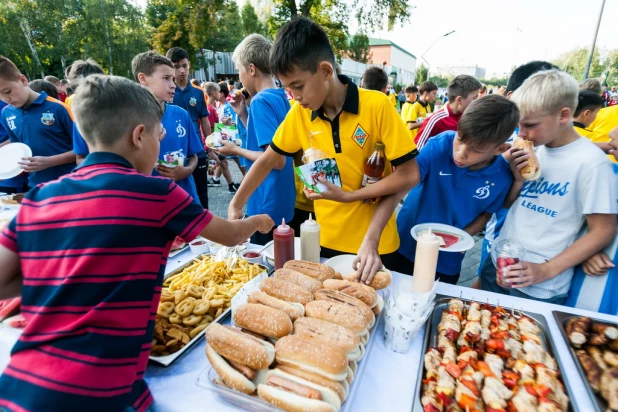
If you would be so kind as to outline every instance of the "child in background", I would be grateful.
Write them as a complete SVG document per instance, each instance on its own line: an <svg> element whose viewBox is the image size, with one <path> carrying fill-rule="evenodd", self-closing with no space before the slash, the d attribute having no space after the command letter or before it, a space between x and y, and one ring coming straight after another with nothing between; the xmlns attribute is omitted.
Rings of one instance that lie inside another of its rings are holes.
<svg viewBox="0 0 618 412"><path fill-rule="evenodd" d="M415 122L412 117L412 108L414 104L417 100L418 92L418 88L414 85L406 87L405 92L405 96L406 100L403 104L401 110L401 117L404 122L406 126L410 131L411 138L415 138L412 135L412 129L411 127Z"/></svg>
<svg viewBox="0 0 618 412"><path fill-rule="evenodd" d="M246 148L246 129L242 123L238 121L238 117L228 100L229 93L228 84L225 81L219 82L220 93L219 96L218 108L217 108L219 117L224 124L232 124L236 126L238 133L238 137L241 139L242 143L241 147ZM243 177L246 175L246 168L243 162L239 156L231 156L227 158L234 160L240 170ZM240 184L234 184L234 189L237 190Z"/></svg>
<svg viewBox="0 0 618 412"><path fill-rule="evenodd" d="M564 304L570 287L574 267L600 251L612 241L616 231L616 216L618 212L616 183L611 164L599 149L588 140L580 136L573 127L572 114L577 108L579 88L575 79L566 73L555 70L536 72L510 97L519 107L521 114L519 137L534 142L542 174L538 180L525 182L517 200L509 211L497 241L506 239L524 248L526 253L522 260L501 270L502 275L511 288L503 288L496 283L496 269L491 259L487 259L481 271L481 286L485 290L557 304ZM588 234L576 239L584 224L588 227ZM511 156L523 150L513 148Z"/></svg>
<svg viewBox="0 0 618 412"><path fill-rule="evenodd" d="M103 70L94 60L90 58L86 60L77 60L72 63L66 70L67 76L72 93L75 93L81 79L90 75L95 74L104 74ZM70 107L71 105L72 97L69 95L65 101L65 104Z"/></svg>
<svg viewBox="0 0 618 412"><path fill-rule="evenodd" d="M166 133L161 125L163 107L150 91L134 82L124 78L95 75L84 79L74 98L77 120L92 152L77 170L61 179L32 189L25 197L19 213L0 234L0 300L20 296L28 324L12 350L11 360L0 378L0 408L15 410L57 411L84 410L86 404L105 411L147 410L154 400L143 378L148 361L167 257L176 235L189 242L199 235L228 246L239 244L256 230L269 231L274 223L268 216L258 216L230 223L205 210L173 181L149 176Z"/></svg>
<svg viewBox="0 0 618 412"><path fill-rule="evenodd" d="M412 107L410 110L408 115L405 120L410 131L410 135L415 142L420 128L423 122L431 113L431 108L430 104L434 102L437 96L438 88L436 84L430 81L425 81L420 86L419 90L420 96L418 100L412 103Z"/></svg>
<svg viewBox="0 0 618 412"><path fill-rule="evenodd" d="M269 146L252 166L229 206L228 219L239 219L243 206L273 169L279 167L285 159L310 148L319 149L338 162L343 189L324 181L329 191L320 194L305 192L314 202L316 217L321 226L321 256L328 257L349 253L357 254L357 275L359 280L368 283L382 266L390 267L400 244L393 212L399 201L418 181L418 168L414 159L417 154L415 146L393 105L383 93L358 88L348 77L337 74L335 56L326 33L319 25L306 18L296 18L285 24L278 33L270 55L269 66L292 94L296 102L277 131ZM373 152L377 142L385 144L385 156L395 168L394 172L377 182L361 188L366 160ZM362 203L364 199L382 198L378 203ZM252 116L256 112L254 100L251 109ZM246 84L241 70L241 80Z"/></svg>
<svg viewBox="0 0 618 412"><path fill-rule="evenodd" d="M32 156L23 158L19 163L22 169L28 173L28 187L32 188L36 185L54 180L70 172L76 165L72 145L73 118L70 110L64 103L50 97L44 92L38 93L29 88L27 79L11 61L4 56L0 56L0 99L9 104L1 111L0 120L9 135L10 141L24 143L32 149Z"/></svg>
<svg viewBox="0 0 618 412"><path fill-rule="evenodd" d="M589 137L592 141L600 147L607 153L611 155L610 151L611 147L607 145L611 140L609 134L618 124L618 106L609 106L601 109L593 123L588 126L588 129L592 131L592 133ZM609 157L614 161L613 157Z"/></svg>
<svg viewBox="0 0 618 412"><path fill-rule="evenodd" d="M600 149L607 153L612 149L610 142L595 142L595 135L594 131L589 129L589 127L595 120L600 110L603 108L604 102L600 95L591 91L579 91L578 105L574 115L573 123L576 131L582 136L583 136L594 142ZM607 156L613 161L614 158L611 154Z"/></svg>
<svg viewBox="0 0 618 412"><path fill-rule="evenodd" d="M29 82L28 86L37 93L44 92L50 97L54 99L58 99L58 91L56 87L52 83L48 81L39 79L36 79Z"/></svg>
<svg viewBox="0 0 618 412"><path fill-rule="evenodd" d="M448 93L448 102L443 109L435 112L430 118L426 119L420 127L416 136L415 141L420 151L426 145L430 138L447 130L457 130L457 125L461 116L470 103L478 98L479 91L482 86L480 82L472 76L466 75L459 75L449 82L447 87Z"/></svg>
<svg viewBox="0 0 618 412"><path fill-rule="evenodd" d="M511 147L506 142L511 136L519 120L519 112L516 105L502 96L491 95L472 103L463 114L457 132L447 131L433 138L417 158L420 171L420 183L409 194L397 218L398 230L401 241L398 260L399 266L391 269L403 273L413 275L416 250L416 242L409 234L415 225L425 223L442 223L462 229L472 236L484 228L491 215L503 207L513 181L513 176L501 155ZM464 253L439 252L436 278L445 283L457 284ZM515 177L524 180L516 170L527 163L527 158L513 161ZM522 185L514 185L513 194L506 205L510 206L516 197Z"/></svg>
<svg viewBox="0 0 618 412"><path fill-rule="evenodd" d="M244 149L231 142L224 142L224 147L218 150L224 155L240 155L248 160L248 169L251 170L268 149L277 129L288 113L290 106L284 90L276 87L274 77L269 64L269 56L273 44L261 35L253 34L246 37L236 48L232 57L244 87L252 97L251 102L251 110L247 111L244 95L234 95L230 101L239 119L247 128L247 148ZM293 219L295 198L294 175L292 159L281 159L273 170L269 170L261 176L261 182L249 199L247 205L247 215L267 213L278 225L284 219L289 222ZM255 234L251 242L263 245L272 240L272 232L266 235Z"/></svg>
<svg viewBox="0 0 618 412"><path fill-rule="evenodd" d="M388 95L388 76L384 70L381 67L374 66L367 68L362 76L361 81L361 88L377 91L381 92Z"/></svg>
<svg viewBox="0 0 618 412"><path fill-rule="evenodd" d="M215 105L220 101L220 89L218 84L213 82L207 82L204 86L204 92L207 97L208 118L210 123L211 129L214 133L214 128L216 123L220 123L220 119ZM229 193L236 193L237 188L239 185L234 184L229 168L229 164L227 159L224 155L219 155L219 164L216 169L215 177L211 183L212 186L220 186L220 176L223 175L228 185L228 189Z"/></svg>

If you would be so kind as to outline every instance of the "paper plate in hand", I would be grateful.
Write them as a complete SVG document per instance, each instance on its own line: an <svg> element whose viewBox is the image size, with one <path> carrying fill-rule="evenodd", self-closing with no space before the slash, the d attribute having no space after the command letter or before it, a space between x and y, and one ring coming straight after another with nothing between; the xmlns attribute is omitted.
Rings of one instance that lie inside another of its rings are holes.
<svg viewBox="0 0 618 412"><path fill-rule="evenodd" d="M419 233L431 229L437 236L441 236L447 244L440 247L440 251L449 252L464 252L474 247L474 239L466 232L453 226L437 223L425 223L414 226L411 230L412 237L416 240ZM451 244L452 239L457 238L455 242Z"/></svg>
<svg viewBox="0 0 618 412"><path fill-rule="evenodd" d="M27 145L20 143L11 143L0 148L0 180L8 179L17 176L23 172L23 170L18 163L23 157L32 157L32 151Z"/></svg>

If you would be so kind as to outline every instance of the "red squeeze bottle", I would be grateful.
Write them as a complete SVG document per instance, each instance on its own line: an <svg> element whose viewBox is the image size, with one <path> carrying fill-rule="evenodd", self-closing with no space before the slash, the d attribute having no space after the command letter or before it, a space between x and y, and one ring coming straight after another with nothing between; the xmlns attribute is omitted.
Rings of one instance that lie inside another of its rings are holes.
<svg viewBox="0 0 618 412"><path fill-rule="evenodd" d="M385 145L378 141L375 145L375 149L371 156L367 160L364 166L364 174L361 186L363 188L370 184L380 181L384 172L386 161L384 151ZM362 202L364 203L376 203L380 200L378 199L367 199Z"/></svg>
<svg viewBox="0 0 618 412"><path fill-rule="evenodd" d="M281 224L273 231L274 244L275 269L281 269L287 261L294 260L295 256L294 243L295 234L293 229L285 223L285 219L283 219Z"/></svg>

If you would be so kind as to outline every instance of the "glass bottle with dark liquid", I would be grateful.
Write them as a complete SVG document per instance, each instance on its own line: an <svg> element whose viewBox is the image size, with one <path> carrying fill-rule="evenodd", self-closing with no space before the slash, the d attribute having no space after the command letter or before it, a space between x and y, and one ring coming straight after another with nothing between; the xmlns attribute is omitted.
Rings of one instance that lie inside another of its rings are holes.
<svg viewBox="0 0 618 412"><path fill-rule="evenodd" d="M385 145L381 142L377 142L375 145L375 150L367 160L364 166L364 174L361 186L363 188L369 185L380 181L383 175L386 163L386 160L384 152ZM367 199L363 200L363 203L377 203L380 198L376 198L372 199Z"/></svg>

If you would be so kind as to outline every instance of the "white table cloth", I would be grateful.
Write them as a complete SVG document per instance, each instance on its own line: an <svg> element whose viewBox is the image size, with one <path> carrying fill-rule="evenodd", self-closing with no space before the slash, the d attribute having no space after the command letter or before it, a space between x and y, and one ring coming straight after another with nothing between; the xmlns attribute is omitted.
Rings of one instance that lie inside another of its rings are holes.
<svg viewBox="0 0 618 412"><path fill-rule="evenodd" d="M416 337L407 354L400 354L388 351L384 347L381 330L373 331L378 334L371 356L363 361L368 363L355 399L349 399L352 412L371 412L385 410L390 412L411 411L417 380L418 368L422 366L421 353L424 327ZM204 410L221 412L239 410L214 393L196 385L197 378L209 365L205 353L205 342L203 341L194 346L187 354L169 367L165 368L151 363L148 367L145 378L155 399L155 411L187 411ZM513 307L544 315L550 328L549 332L564 366L563 375L569 382L574 394L572 401L580 411L592 411L592 402L578 373L552 314L553 309L618 322L618 317L523 299L452 285L440 284L436 292L443 295L473 299L494 304L499 302L502 307ZM18 331L0 326L0 370L4 369L9 359L9 351L19 335ZM167 274L194 257L188 250L170 259L166 269ZM394 285L406 276L394 272Z"/></svg>

